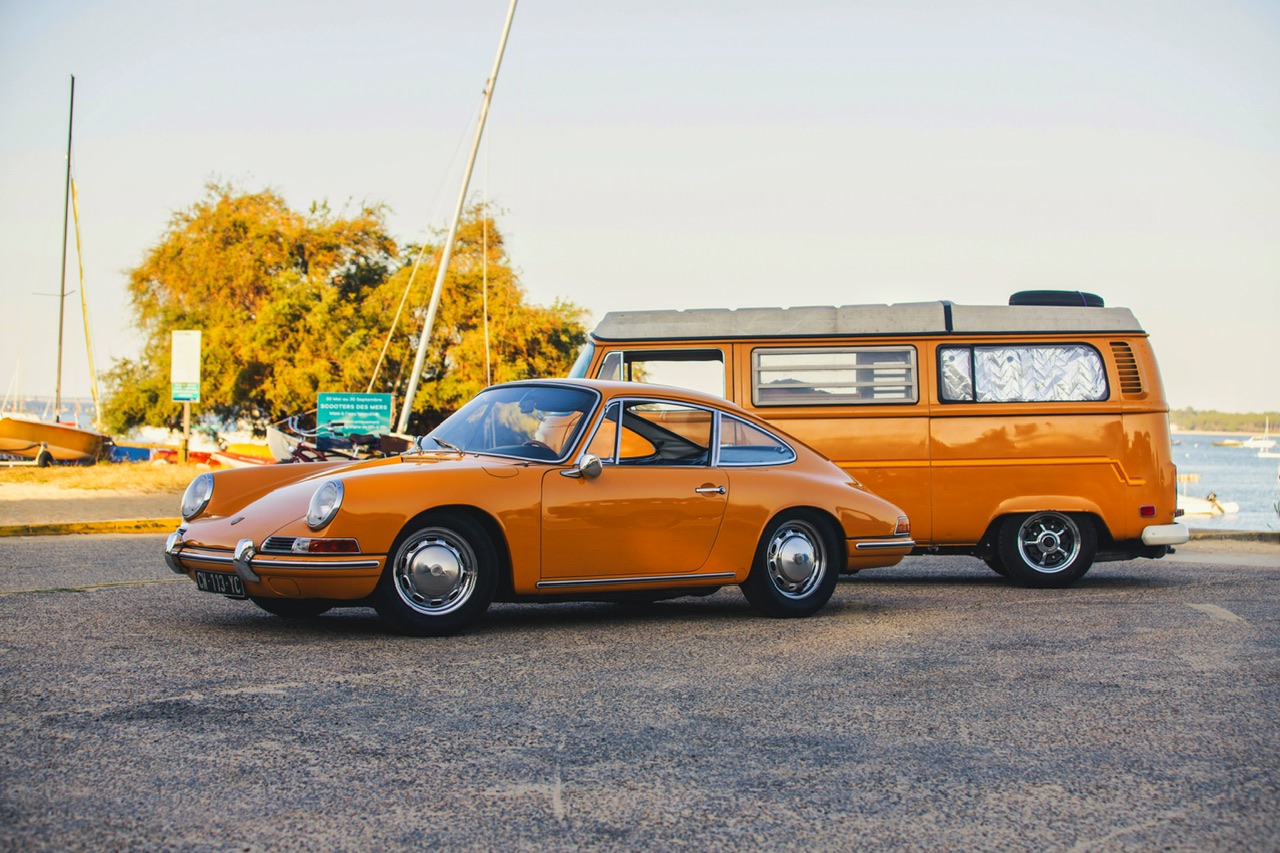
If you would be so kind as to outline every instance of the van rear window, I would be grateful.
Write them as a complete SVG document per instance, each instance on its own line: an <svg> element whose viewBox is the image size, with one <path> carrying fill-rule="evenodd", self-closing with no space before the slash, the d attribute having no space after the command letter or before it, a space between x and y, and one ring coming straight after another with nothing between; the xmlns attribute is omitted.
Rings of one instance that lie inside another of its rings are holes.
<svg viewBox="0 0 1280 853"><path fill-rule="evenodd" d="M1083 344L1033 345L951 346L939 348L940 399L945 402L1052 402L1099 401L1108 399L1108 388L1104 364L1098 350Z"/></svg>
<svg viewBox="0 0 1280 853"><path fill-rule="evenodd" d="M757 349L752 353L753 405L760 406L900 404L912 404L919 400L916 349L910 346L881 346L877 347L840 347Z"/></svg>

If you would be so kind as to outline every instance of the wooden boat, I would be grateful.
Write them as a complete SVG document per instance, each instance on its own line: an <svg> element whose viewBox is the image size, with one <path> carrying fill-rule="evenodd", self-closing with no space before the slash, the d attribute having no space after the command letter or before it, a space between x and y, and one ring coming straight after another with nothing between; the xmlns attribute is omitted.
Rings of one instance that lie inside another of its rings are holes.
<svg viewBox="0 0 1280 853"><path fill-rule="evenodd" d="M99 432L80 428L72 424L42 421L32 416L14 412L0 416L0 453L31 459L43 466L52 461L65 462L93 462L102 454L106 436Z"/></svg>

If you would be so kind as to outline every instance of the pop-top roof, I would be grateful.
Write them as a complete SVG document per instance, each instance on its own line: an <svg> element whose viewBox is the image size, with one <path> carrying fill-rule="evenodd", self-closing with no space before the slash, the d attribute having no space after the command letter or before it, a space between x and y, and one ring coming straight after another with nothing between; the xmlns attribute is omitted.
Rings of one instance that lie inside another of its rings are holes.
<svg viewBox="0 0 1280 853"><path fill-rule="evenodd" d="M661 340L895 335L912 334L940 334L1144 332L1131 311L1126 308L1035 306L979 306L957 305L940 302L808 307L629 311L607 313L592 333L594 338L604 341Z"/></svg>

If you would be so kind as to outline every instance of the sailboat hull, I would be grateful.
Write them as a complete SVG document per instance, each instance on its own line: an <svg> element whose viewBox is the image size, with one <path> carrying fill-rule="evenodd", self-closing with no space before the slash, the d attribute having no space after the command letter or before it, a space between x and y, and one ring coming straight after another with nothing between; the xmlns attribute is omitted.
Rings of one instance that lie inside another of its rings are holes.
<svg viewBox="0 0 1280 853"><path fill-rule="evenodd" d="M53 460L63 462L82 462L93 461L100 455L105 438L103 434L69 425L32 420L10 416L0 417L0 453L33 459L37 459L42 450L47 450Z"/></svg>

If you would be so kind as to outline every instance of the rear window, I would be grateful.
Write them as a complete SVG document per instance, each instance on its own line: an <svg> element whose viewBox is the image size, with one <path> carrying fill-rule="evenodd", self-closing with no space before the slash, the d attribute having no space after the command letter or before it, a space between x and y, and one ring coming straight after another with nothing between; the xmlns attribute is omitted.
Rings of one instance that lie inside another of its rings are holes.
<svg viewBox="0 0 1280 853"><path fill-rule="evenodd" d="M938 349L940 385L939 392L942 402L976 402L981 403L1102 401L1109 397L1104 363L1097 350L1086 344L949 346Z"/></svg>
<svg viewBox="0 0 1280 853"><path fill-rule="evenodd" d="M904 404L915 403L919 400L916 349L910 346L880 346L873 347L783 348L754 350L752 357L752 403L757 406Z"/></svg>

